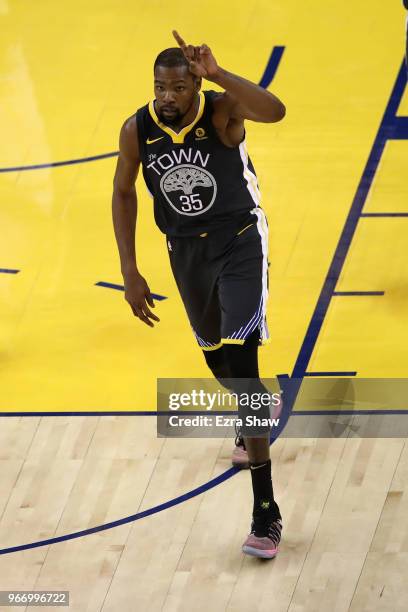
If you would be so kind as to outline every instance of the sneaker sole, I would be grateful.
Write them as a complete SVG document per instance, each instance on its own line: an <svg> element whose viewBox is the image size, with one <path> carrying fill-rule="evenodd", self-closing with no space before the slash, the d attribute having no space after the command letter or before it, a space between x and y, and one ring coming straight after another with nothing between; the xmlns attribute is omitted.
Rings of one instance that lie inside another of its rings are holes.
<svg viewBox="0 0 408 612"><path fill-rule="evenodd" d="M259 549L249 546L243 546L242 549L243 553L259 558L269 559L273 559L277 554L278 550L263 550Z"/></svg>

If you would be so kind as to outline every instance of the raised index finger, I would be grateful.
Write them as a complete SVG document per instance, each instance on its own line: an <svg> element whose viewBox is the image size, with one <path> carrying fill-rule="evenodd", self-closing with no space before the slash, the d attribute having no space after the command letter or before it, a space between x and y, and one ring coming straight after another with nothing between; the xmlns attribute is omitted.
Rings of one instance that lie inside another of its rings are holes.
<svg viewBox="0 0 408 612"><path fill-rule="evenodd" d="M172 33L179 46L183 49L186 48L186 44L176 30L173 30Z"/></svg>

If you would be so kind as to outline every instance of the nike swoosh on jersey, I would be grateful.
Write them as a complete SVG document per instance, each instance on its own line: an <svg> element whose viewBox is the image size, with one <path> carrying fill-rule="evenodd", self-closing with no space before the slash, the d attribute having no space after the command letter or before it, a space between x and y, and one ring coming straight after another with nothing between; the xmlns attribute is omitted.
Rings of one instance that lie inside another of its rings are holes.
<svg viewBox="0 0 408 612"><path fill-rule="evenodd" d="M153 140L147 139L146 142L148 144L152 144L165 137L163 136L157 138L155 139L151 139Z"/></svg>

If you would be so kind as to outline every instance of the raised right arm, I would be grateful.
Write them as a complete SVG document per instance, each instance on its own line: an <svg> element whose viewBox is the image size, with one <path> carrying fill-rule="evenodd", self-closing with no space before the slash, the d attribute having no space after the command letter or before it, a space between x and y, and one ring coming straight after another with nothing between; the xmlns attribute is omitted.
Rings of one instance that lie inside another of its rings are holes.
<svg viewBox="0 0 408 612"><path fill-rule="evenodd" d="M135 184L140 165L140 158L137 134L136 116L134 115L125 121L120 131L119 144L119 154L113 182L112 215L114 230L120 258L121 270L124 281L125 291L125 298L131 306L133 313L149 326L154 327L151 319L160 321L150 310L148 305L155 307L146 281L137 268L136 257L136 246L135 237L137 213L137 200Z"/></svg>

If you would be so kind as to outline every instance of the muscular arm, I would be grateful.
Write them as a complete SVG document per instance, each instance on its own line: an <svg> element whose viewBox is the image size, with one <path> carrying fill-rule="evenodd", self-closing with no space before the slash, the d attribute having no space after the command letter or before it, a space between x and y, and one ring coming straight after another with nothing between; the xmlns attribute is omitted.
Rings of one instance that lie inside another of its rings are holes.
<svg viewBox="0 0 408 612"><path fill-rule="evenodd" d="M135 247L135 234L137 211L137 199L135 185L140 163L138 145L136 135L135 117L130 117L122 126L119 139L119 154L113 183L112 212L114 230L120 257L122 276L137 271Z"/></svg>
<svg viewBox="0 0 408 612"><path fill-rule="evenodd" d="M266 123L275 122L282 120L286 113L286 109L283 103L273 94L265 89L246 79L218 67L218 72L213 76L209 80L217 84L225 89L222 102L226 112L231 119L242 120L248 119L253 121Z"/></svg>
<svg viewBox="0 0 408 612"><path fill-rule="evenodd" d="M243 140L245 131L244 120L266 123L276 122L282 120L286 112L285 106L275 95L255 84L241 77L220 69L221 76L209 79L224 87L226 91L221 94L214 101L214 111L212 119L214 125L221 140L228 146L236 146Z"/></svg>
<svg viewBox="0 0 408 612"><path fill-rule="evenodd" d="M125 299L129 303L134 314L149 326L153 326L152 320L160 321L150 310L148 305L155 307L146 281L137 268L135 238L137 211L137 200L135 184L140 164L139 150L137 136L136 118L133 116L124 122L120 132L119 145L119 155L113 182L112 215L114 230L120 258L121 268L125 289Z"/></svg>

